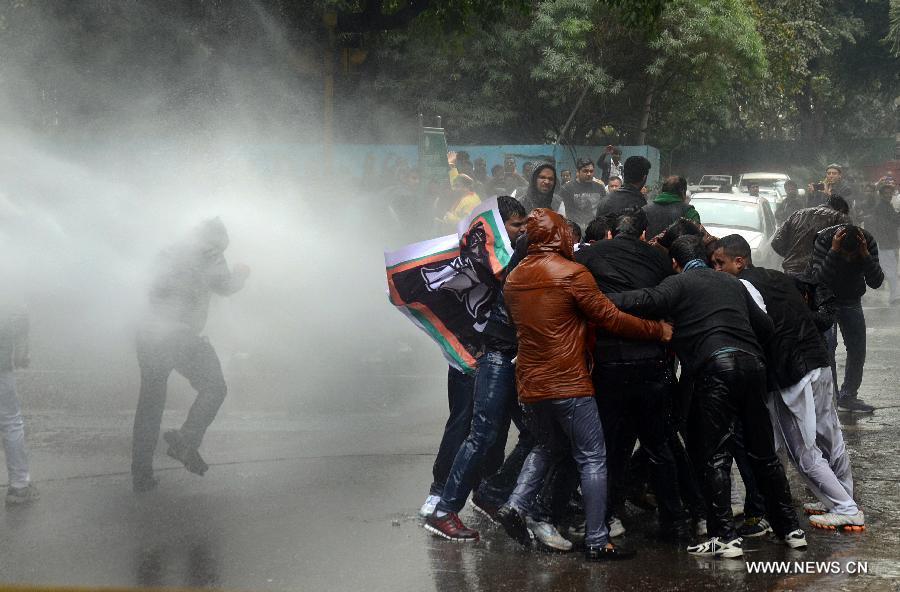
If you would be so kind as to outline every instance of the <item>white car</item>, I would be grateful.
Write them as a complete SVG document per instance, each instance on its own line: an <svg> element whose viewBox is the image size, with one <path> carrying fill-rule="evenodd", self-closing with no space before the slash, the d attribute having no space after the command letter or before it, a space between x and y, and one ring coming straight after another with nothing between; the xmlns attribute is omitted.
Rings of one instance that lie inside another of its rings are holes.
<svg viewBox="0 0 900 592"><path fill-rule="evenodd" d="M746 193L751 184L757 184L760 188L760 194L767 198L773 207L783 199L785 195L783 187L785 182L790 180L790 176L783 173L754 172L741 174L734 189L736 193Z"/></svg>
<svg viewBox="0 0 900 592"><path fill-rule="evenodd" d="M710 192L718 192L723 186L728 187L732 187L732 176L728 175L703 175L697 184L688 185L688 189L691 193Z"/></svg>
<svg viewBox="0 0 900 592"><path fill-rule="evenodd" d="M699 193L691 196L690 203L699 213L703 226L714 236L721 237L732 234L738 234L744 237L751 246L754 265L776 269L780 269L781 258L775 253L770 244L776 229L776 221L769 203L764 197L753 197L746 193Z"/></svg>

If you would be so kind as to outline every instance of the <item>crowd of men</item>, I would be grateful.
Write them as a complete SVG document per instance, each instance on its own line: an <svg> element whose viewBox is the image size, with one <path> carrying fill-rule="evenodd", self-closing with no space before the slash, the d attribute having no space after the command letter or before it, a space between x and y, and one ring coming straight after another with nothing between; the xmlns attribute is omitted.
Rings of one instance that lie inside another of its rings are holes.
<svg viewBox="0 0 900 592"><path fill-rule="evenodd" d="M778 213L783 222L771 245L784 259L783 271L754 266L750 244L740 235L710 236L686 198L686 181L678 176L666 179L659 194L648 203L645 190L651 163L641 156L621 162L621 185L594 179L594 162L578 160L574 178L557 191L557 170L548 162L533 166L526 190L498 196L498 208L515 251L484 330L475 375L448 369L449 417L433 469L433 483L420 511L426 530L454 542L478 541L481 536L458 516L471 494L471 505L523 545L564 553L580 546L589 561L628 559L636 553L610 541L626 531L620 517L626 498L655 506L661 539L684 543L690 554L730 558L743 556L745 539L764 536L796 550L808 546L777 449L783 449L815 499L802 505L813 527L863 531L866 518L854 498L853 477L835 405L855 413L874 410L857 396L865 357L865 322L860 301L867 288L879 288L884 279L876 236L890 245L893 266L888 279L895 283L898 215L889 202L896 188L878 188L880 202L852 206L878 219L871 231L851 222L850 188L840 182L841 167L829 166L827 184L810 186L806 203L798 204L794 184ZM847 349L847 365L839 388L835 361L838 326ZM747 492L742 509L733 500L732 461L737 467ZM514 450L503 458L511 422L520 432Z"/></svg>
<svg viewBox="0 0 900 592"><path fill-rule="evenodd" d="M574 177L557 191L557 170L549 163L528 164L520 174L509 160L493 175L487 193L498 193L498 210L515 249L483 330L475 375L448 370L449 415L433 469L433 482L421 512L427 530L452 541L476 541L480 535L458 518L467 500L520 543L565 553L580 544L588 561L627 559L635 554L610 541L626 530L620 518L626 498L641 490L652 491L662 539L688 543L688 553L726 558L743 556L744 539L766 535L796 550L808 546L776 448L783 449L816 500L803 505L813 527L863 530L866 518L854 498L852 471L836 410L873 412L858 396L865 361L866 329L861 297L888 279L891 303L897 303L898 214L891 203L897 188L887 181L855 200L837 165L828 166L826 183L810 185L803 202L790 183L772 248L784 257L783 272L754 266L750 245L740 235L710 236L688 198L685 178L666 177L659 193L648 202L646 186L651 164L639 155L620 162L618 150L608 147L598 166L588 159L577 160ZM146 492L158 486L151 462L160 432L168 378L173 370L185 376L199 393L182 426L164 433L168 454L198 476L209 470L198 449L227 392L217 352L203 335L211 294L228 295L242 289L250 268L225 263L228 234L220 219L210 219L163 253L136 345L142 380L134 423L132 469L134 492ZM0 422L9 476L6 504L28 503L39 497L29 475L14 369L28 366L28 319L22 310L0 302L6 311L0 325ZM451 179L463 190L444 220L462 221L480 200L476 189L487 167L450 155ZM731 463L736 464L746 489L742 523L735 523ZM835 360L838 327L848 352L840 388ZM504 457L511 422L519 429L516 447Z"/></svg>

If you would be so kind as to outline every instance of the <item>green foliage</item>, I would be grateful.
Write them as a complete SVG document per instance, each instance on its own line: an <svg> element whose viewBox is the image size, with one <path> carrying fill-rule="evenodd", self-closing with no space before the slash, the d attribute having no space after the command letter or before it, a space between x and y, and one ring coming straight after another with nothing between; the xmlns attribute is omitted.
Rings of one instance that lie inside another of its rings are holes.
<svg viewBox="0 0 900 592"><path fill-rule="evenodd" d="M670 0L605 0L601 3L615 12L620 23L624 26L631 29L644 29L655 30L666 7Z"/></svg>
<svg viewBox="0 0 900 592"><path fill-rule="evenodd" d="M376 92L393 104L409 104L408 111L421 110L444 115L448 129L459 138L502 138L506 141L553 141L586 89L586 98L563 140L573 143L623 141L636 139L647 94L652 92L650 139L661 144L681 143L695 132L706 138L714 127L728 126L736 114L731 96L737 84L749 85L764 78L768 70L765 50L751 11L742 0L674 0L632 3L603 0L544 0L535 3L529 15L507 9L503 18L468 31L449 35L437 42L417 25L403 34L391 34L383 38L390 50L380 52L380 68L374 84Z"/></svg>
<svg viewBox="0 0 900 592"><path fill-rule="evenodd" d="M900 0L891 0L889 13L890 23L890 29L888 34L885 39L890 45L892 55L896 57L900 57Z"/></svg>

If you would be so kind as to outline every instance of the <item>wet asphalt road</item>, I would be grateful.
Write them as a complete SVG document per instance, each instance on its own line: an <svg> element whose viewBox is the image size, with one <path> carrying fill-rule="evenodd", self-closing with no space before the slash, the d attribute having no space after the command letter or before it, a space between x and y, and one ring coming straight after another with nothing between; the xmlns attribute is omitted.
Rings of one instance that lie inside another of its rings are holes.
<svg viewBox="0 0 900 592"><path fill-rule="evenodd" d="M654 542L651 516L634 508L623 520L629 531L621 542L639 550L639 559L618 564L586 565L578 555L550 556L521 550L498 529L478 520L467 507L462 519L482 529L482 542L463 546L435 539L421 528L415 514L427 491L432 460L445 416L444 371L438 359L416 376L403 377L405 387L373 398L379 402L333 408L251 411L245 401L228 401L202 449L213 468L202 478L189 474L157 450L157 466L162 485L154 493L133 495L128 474L131 412L127 407L72 411L30 407L26 399L33 471L43 496L34 506L0 510L0 584L217 588L247 590L479 591L484 590L900 590L900 368L896 365L900 333L900 310L868 307L869 354L861 397L882 408L872 416L856 418L842 414L859 500L867 514L868 530L862 534L835 534L808 529L809 551L795 552L758 538L749 542L745 560L867 561L868 574L790 575L748 574L745 561L695 559L678 548ZM165 413L164 426L178 425L185 411L177 406ZM796 501L807 499L796 475L789 469ZM372 382L390 389L391 379Z"/></svg>

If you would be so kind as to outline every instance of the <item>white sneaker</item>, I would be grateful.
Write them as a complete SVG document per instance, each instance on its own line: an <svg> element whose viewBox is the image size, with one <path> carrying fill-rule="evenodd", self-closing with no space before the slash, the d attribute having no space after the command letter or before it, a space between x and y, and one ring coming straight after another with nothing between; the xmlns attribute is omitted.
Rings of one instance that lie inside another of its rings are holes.
<svg viewBox="0 0 900 592"><path fill-rule="evenodd" d="M807 546L807 542L805 536L805 532L800 528L789 533L784 537L783 542L793 549L805 549Z"/></svg>
<svg viewBox="0 0 900 592"><path fill-rule="evenodd" d="M855 515L846 515L829 512L810 516L809 521L814 527L832 530L847 530L859 532L865 530L865 515L860 509Z"/></svg>
<svg viewBox="0 0 900 592"><path fill-rule="evenodd" d="M826 513L828 510L823 503L819 501L803 503L804 512L808 515L814 515Z"/></svg>
<svg viewBox="0 0 900 592"><path fill-rule="evenodd" d="M435 510L437 505L441 500L440 496L433 495L429 495L426 499L424 503L421 507L418 513L420 517L425 518L431 515Z"/></svg>
<svg viewBox="0 0 900 592"><path fill-rule="evenodd" d="M700 544L686 547L689 554L700 556L708 556L728 558L734 558L743 556L742 542L742 538L738 537L730 541L723 541L717 537L713 537L707 541Z"/></svg>
<svg viewBox="0 0 900 592"><path fill-rule="evenodd" d="M608 523L609 531L609 537L613 538L621 536L625 534L626 530L621 520L614 516L613 516Z"/></svg>
<svg viewBox="0 0 900 592"><path fill-rule="evenodd" d="M707 536L708 532L706 519L700 519L696 521L695 530L696 536L701 538Z"/></svg>
<svg viewBox="0 0 900 592"><path fill-rule="evenodd" d="M573 543L562 536L552 523L536 521L529 517L526 517L526 526L531 532L535 540L549 550L560 552L567 552L571 551L573 547Z"/></svg>

